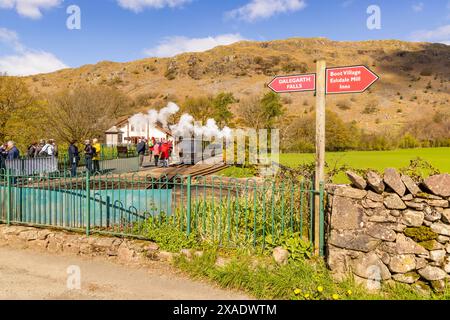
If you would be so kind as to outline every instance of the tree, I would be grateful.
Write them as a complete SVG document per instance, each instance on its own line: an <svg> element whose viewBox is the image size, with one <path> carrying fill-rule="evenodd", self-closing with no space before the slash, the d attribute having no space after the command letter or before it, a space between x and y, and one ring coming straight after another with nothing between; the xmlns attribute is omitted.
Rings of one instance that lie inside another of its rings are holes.
<svg viewBox="0 0 450 320"><path fill-rule="evenodd" d="M279 117L283 115L285 111L281 99L280 95L273 92L269 92L260 98L254 96L244 100L240 104L238 112L239 116L239 121L242 125L256 129L269 128L273 128Z"/></svg>
<svg viewBox="0 0 450 320"><path fill-rule="evenodd" d="M80 142L87 139L91 139L95 137L103 137L106 130L113 125L117 118L125 113L131 104L130 100L118 91L107 87L101 86L79 87L72 90L64 90L48 98L48 106L45 112L49 124L48 129L56 138L62 141L69 142L75 140Z"/></svg>
<svg viewBox="0 0 450 320"><path fill-rule="evenodd" d="M260 100L257 96L253 96L246 99L242 100L239 106L238 113L239 120L238 121L240 125L251 128L258 130L265 127L265 116L262 111L261 106Z"/></svg>
<svg viewBox="0 0 450 320"><path fill-rule="evenodd" d="M327 151L343 151L356 148L359 136L358 130L353 123L346 123L335 113L331 111L326 111L326 147ZM315 147L315 113L302 116L294 120L288 127L288 129L284 130L285 134L282 138L284 149L291 151L313 152Z"/></svg>
<svg viewBox="0 0 450 320"><path fill-rule="evenodd" d="M211 117L214 113L214 108L212 103L212 99L209 97L187 97L182 107L182 112L188 113L192 116L198 121L202 121L202 123L206 123L207 119Z"/></svg>
<svg viewBox="0 0 450 320"><path fill-rule="evenodd" d="M0 76L0 141L4 142L6 138L13 138L14 133L11 129L11 125L10 121L15 118L16 115L20 114L24 115L26 110L33 107L36 102L32 95L29 92L26 86L21 79L12 77ZM29 118L27 117L23 119Z"/></svg>
<svg viewBox="0 0 450 320"><path fill-rule="evenodd" d="M232 93L219 93L215 98L214 96L212 103L214 110L214 118L220 126L229 125L229 122L233 119L233 114L228 107L236 101Z"/></svg>
<svg viewBox="0 0 450 320"><path fill-rule="evenodd" d="M182 111L188 113L193 116L197 120L205 124L207 120L211 118L215 119L219 126L229 125L229 123L232 119L233 115L228 106L236 101L232 93L220 93L216 96L190 97L186 99L182 107Z"/></svg>
<svg viewBox="0 0 450 320"><path fill-rule="evenodd" d="M280 95L276 93L272 92L268 92L268 93L264 95L260 102L263 116L264 115L266 123L265 123L268 128L273 127L277 118L284 114L284 110Z"/></svg>

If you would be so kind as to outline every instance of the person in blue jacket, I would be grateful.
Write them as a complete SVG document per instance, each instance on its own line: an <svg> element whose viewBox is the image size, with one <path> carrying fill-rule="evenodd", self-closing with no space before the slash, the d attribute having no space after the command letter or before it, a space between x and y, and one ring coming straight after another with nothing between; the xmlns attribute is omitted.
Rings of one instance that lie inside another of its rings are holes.
<svg viewBox="0 0 450 320"><path fill-rule="evenodd" d="M71 176L74 177L77 175L77 170L78 164L80 160L79 150L77 146L76 145L76 141L72 141L70 144L68 151L69 155L69 159L71 171Z"/></svg>
<svg viewBox="0 0 450 320"><path fill-rule="evenodd" d="M9 160L15 160L20 158L20 152L18 148L16 147L14 142L13 141L9 141L7 144L7 155L6 159Z"/></svg>

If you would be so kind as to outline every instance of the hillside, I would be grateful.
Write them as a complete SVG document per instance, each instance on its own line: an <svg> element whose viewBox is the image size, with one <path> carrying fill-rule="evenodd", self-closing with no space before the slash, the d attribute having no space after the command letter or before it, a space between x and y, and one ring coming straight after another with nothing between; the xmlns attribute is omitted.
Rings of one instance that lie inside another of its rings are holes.
<svg viewBox="0 0 450 320"><path fill-rule="evenodd" d="M169 100L181 102L188 96L215 94L222 91L232 92L238 100L268 90L266 85L275 75L315 72L315 61L320 58L325 58L329 66L341 66L363 64L368 66L382 78L367 92L363 94L328 96L327 107L336 112L346 121L354 120L369 131L391 130L410 120L420 119L423 115L450 108L450 47L442 44L412 43L393 40L354 42L339 42L321 38L309 39L295 39L264 42L241 42L228 46L219 47L203 53L188 53L179 55L173 58L151 58L125 63L104 62L25 78L35 94L52 92L82 84L103 84L115 87L138 101L137 110L130 110L130 115L136 112L162 105ZM312 93L295 93L286 95L282 98L290 114L294 116L303 113L311 112L314 105L314 97Z"/></svg>

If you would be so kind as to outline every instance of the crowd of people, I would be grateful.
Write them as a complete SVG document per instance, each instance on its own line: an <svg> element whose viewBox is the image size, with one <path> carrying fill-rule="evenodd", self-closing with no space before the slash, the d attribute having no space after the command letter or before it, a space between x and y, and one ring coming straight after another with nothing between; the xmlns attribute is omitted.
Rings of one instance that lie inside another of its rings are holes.
<svg viewBox="0 0 450 320"><path fill-rule="evenodd" d="M30 145L27 150L27 154L28 158L32 158L54 156L58 156L58 147L55 141L56 140L51 139L47 141L41 139L39 143L35 142Z"/></svg>
<svg viewBox="0 0 450 320"><path fill-rule="evenodd" d="M172 156L174 146L172 140L164 139L165 138L160 139L152 137L151 139L147 139L143 138L139 139L136 150L139 156L139 165L142 169L145 155L149 155L151 164L153 162L156 167L160 166L165 167L169 167L169 162Z"/></svg>
<svg viewBox="0 0 450 320"><path fill-rule="evenodd" d="M84 153L86 170L91 173L99 172L100 170L101 145L97 139L87 140L84 143ZM71 175L76 177L78 165L81 158L79 149L77 146L77 141L71 141L68 150L68 154L70 166Z"/></svg>
<svg viewBox="0 0 450 320"><path fill-rule="evenodd" d="M150 157L150 163L154 163L154 166L168 167L173 151L173 141L166 139L151 138L151 139L140 138L136 147L136 151L139 156L139 166L142 168L145 155ZM72 141L69 146L68 151L68 157L70 165L70 171L72 176L77 176L77 169L83 152L85 162L86 170L91 173L100 172L101 145L98 139L84 141L84 150L80 151L77 145L77 141ZM58 157L58 146L55 140L51 139L49 140L41 140L30 145L27 150L26 155L27 159L50 157ZM6 169L6 160L11 160L20 159L21 153L12 140L0 146L0 169Z"/></svg>
<svg viewBox="0 0 450 320"><path fill-rule="evenodd" d="M42 140L32 143L28 148L26 154L26 159L42 158L49 157L58 157L58 146L55 140L50 139L48 140ZM92 141L88 140L84 141L84 154L86 169L91 173L100 171L100 163L101 145L97 139L93 139ZM21 158L21 153L13 141L10 141L0 146L0 169L6 169L6 160L15 160ZM81 159L81 153L77 145L77 141L71 141L68 151L68 159L69 157L71 175L76 176L79 163Z"/></svg>

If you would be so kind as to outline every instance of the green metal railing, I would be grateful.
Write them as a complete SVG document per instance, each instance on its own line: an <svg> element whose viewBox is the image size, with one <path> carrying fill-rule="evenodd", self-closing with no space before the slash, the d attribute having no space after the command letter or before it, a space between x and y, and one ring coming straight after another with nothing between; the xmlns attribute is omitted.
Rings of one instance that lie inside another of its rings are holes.
<svg viewBox="0 0 450 320"><path fill-rule="evenodd" d="M319 194L323 202L323 185L317 192L312 186L311 182L287 180L282 181L250 179L242 180L217 177L167 176L157 179L140 174L101 174L72 177L66 172L43 175L19 175L0 170L0 223L59 228L84 232L88 235L93 233L148 238L149 230L157 228L170 228L184 233L188 236L195 236L202 241L225 247L240 247L249 246L262 248L279 244L287 237L297 236L307 241L313 241L313 211L314 195ZM321 230L320 245L323 250L323 207L322 203L321 208Z"/></svg>

